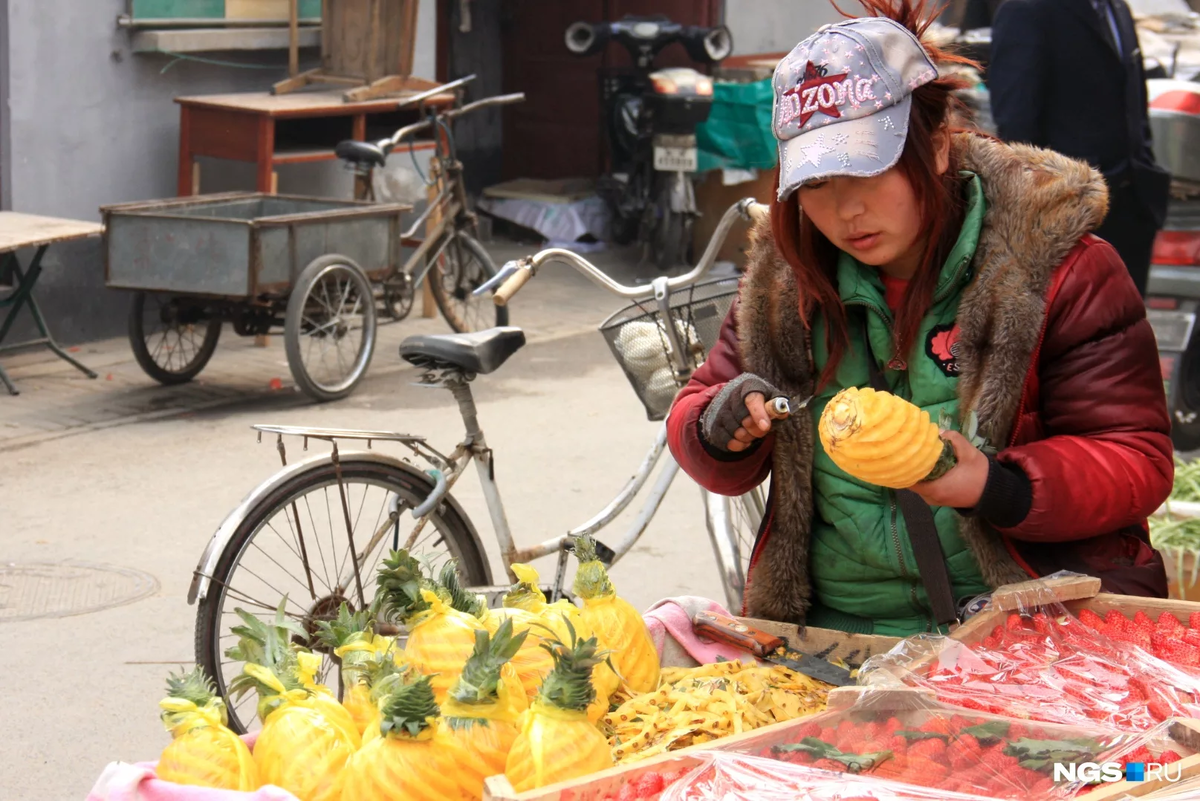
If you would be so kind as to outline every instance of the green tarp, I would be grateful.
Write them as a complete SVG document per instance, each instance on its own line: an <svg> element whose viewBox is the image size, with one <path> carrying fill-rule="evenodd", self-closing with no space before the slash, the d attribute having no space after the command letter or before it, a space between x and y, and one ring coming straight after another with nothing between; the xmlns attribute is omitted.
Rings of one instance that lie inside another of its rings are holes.
<svg viewBox="0 0 1200 801"><path fill-rule="evenodd" d="M713 107L708 120L697 129L699 172L718 169L771 169L777 164L777 143L772 132L773 91L771 79L750 83L715 83Z"/></svg>

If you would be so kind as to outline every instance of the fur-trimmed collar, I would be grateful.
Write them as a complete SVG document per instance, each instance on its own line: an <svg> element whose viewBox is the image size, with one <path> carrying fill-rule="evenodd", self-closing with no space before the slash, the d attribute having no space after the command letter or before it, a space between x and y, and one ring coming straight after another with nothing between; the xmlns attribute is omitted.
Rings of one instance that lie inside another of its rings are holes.
<svg viewBox="0 0 1200 801"><path fill-rule="evenodd" d="M961 415L977 412L980 433L994 443L1006 443L1011 435L1024 384L1046 317L1045 299L1052 274L1083 236L1098 227L1107 213L1108 193L1103 177L1088 165L1053 152L1023 145L1010 145L976 135L960 133L953 142L962 168L980 175L988 208L972 265L974 276L961 297L957 319L960 329L958 362ZM810 416L798 415L777 425L772 468L773 515L769 538L761 548L748 584L746 599L751 616L802 623L811 598L808 564L813 501L811 473L814 433ZM799 319L796 278L776 247L769 222L753 230L748 269L741 289L738 316L741 355L745 370L759 374L791 397L808 397L815 386L808 333ZM961 533L980 565L984 579L993 587L1027 578L1008 553L999 537L973 518L961 518Z"/></svg>

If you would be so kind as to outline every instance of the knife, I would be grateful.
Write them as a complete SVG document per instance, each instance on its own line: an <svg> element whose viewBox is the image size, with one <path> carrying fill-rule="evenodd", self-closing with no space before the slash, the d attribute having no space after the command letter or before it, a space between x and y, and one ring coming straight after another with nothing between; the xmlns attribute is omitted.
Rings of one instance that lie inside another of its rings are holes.
<svg viewBox="0 0 1200 801"><path fill-rule="evenodd" d="M775 398L768 402L767 407L769 413L776 419L785 419L797 412L807 407L816 395L811 395L807 398L801 399L792 399L785 396L780 396Z"/></svg>
<svg viewBox="0 0 1200 801"><path fill-rule="evenodd" d="M693 628L696 633L747 652L767 662L789 668L794 671L834 686L850 686L856 683L848 670L817 657L790 649L786 639L769 634L732 618L708 612L699 612L693 619Z"/></svg>

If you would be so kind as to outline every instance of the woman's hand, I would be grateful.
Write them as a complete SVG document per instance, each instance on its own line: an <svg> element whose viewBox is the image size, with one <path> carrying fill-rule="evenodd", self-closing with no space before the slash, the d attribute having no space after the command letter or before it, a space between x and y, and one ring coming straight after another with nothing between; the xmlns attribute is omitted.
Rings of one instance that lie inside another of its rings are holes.
<svg viewBox="0 0 1200 801"><path fill-rule="evenodd" d="M710 444L730 452L739 453L751 447L755 441L766 436L771 430L772 413L767 412L766 398L781 395L770 383L758 376L750 373L742 373L724 386L710 404L701 421L704 435Z"/></svg>
<svg viewBox="0 0 1200 801"><path fill-rule="evenodd" d="M953 446L957 459L957 464L943 476L933 481L919 483L910 488L932 506L941 506L963 509L973 508L978 505L988 478L990 464L987 456L970 443L963 435L954 431L942 431L941 436Z"/></svg>

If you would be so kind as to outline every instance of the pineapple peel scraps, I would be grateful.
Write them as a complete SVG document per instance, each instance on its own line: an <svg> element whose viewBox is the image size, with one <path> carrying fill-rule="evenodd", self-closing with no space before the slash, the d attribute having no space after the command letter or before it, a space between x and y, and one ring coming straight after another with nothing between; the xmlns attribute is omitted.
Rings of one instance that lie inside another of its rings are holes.
<svg viewBox="0 0 1200 801"><path fill-rule="evenodd" d="M662 684L658 691L632 696L604 718L614 758L619 762L635 762L670 751L824 711L829 686L780 666L760 666L752 662L730 661L690 668L667 668L662 670Z"/></svg>

